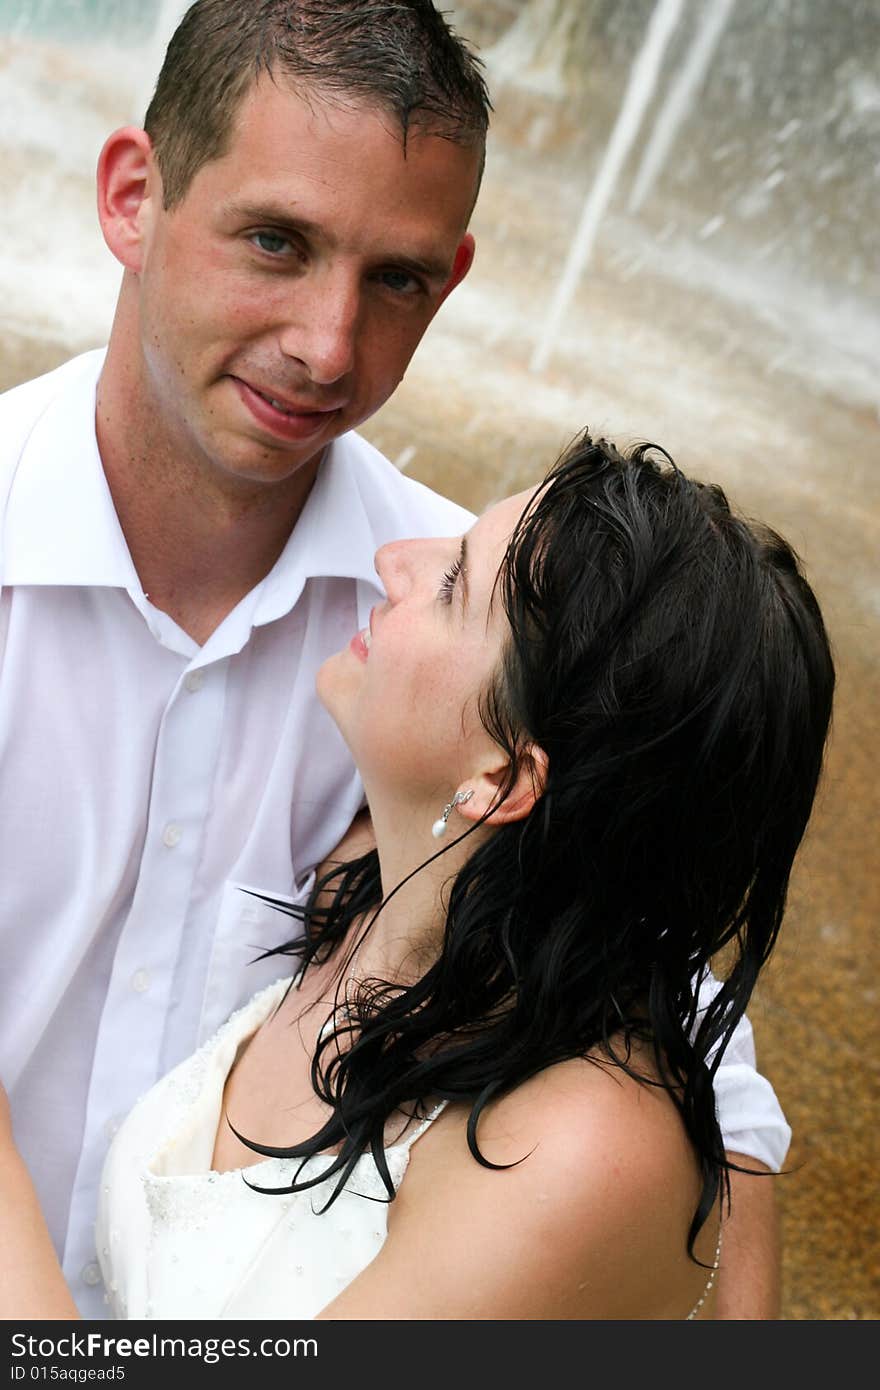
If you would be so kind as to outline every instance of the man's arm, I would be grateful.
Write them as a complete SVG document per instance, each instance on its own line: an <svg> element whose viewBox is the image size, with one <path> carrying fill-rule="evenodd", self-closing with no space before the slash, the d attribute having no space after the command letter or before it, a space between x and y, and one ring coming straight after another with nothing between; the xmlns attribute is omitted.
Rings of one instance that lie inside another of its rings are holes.
<svg viewBox="0 0 880 1390"><path fill-rule="evenodd" d="M774 1177L731 1172L731 1210L724 1223L722 1252L717 1285L718 1294L715 1317L725 1319L777 1319L780 1315L781 1257L780 1225ZM778 1173L784 1165L792 1134L771 1083L757 1070L753 1031L748 1016L742 1016L720 1060L715 1079L716 1106L726 1153L732 1162L763 1175ZM718 980L709 973L700 989L701 1003L706 1004L720 986Z"/></svg>
<svg viewBox="0 0 880 1390"><path fill-rule="evenodd" d="M338 864L348 862L358 858L375 848L376 842L369 810L365 807L357 814L343 837L334 849L316 869L316 876L319 880L323 875Z"/></svg>
<svg viewBox="0 0 880 1390"><path fill-rule="evenodd" d="M730 1175L731 1193L730 1215L723 1223L720 1265L714 1318L724 1320L777 1320L781 1314L781 1233L774 1177L761 1177L731 1171ZM727 1158L741 1166L765 1174L773 1174L766 1165L747 1155L728 1151Z"/></svg>

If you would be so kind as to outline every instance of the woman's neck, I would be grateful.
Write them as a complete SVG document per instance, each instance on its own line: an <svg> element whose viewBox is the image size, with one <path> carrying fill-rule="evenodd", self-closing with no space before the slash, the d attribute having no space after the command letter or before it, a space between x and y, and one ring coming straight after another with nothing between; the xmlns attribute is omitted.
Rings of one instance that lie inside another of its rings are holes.
<svg viewBox="0 0 880 1390"><path fill-rule="evenodd" d="M392 820L374 810L373 819L380 869L384 906L367 914L350 940L352 949L368 926L368 932L349 963L348 977L354 980L376 978L407 985L422 977L440 955L444 941L449 896L455 876L489 831L480 827L459 844L451 826L448 847L430 836L430 816L403 815L397 806Z"/></svg>

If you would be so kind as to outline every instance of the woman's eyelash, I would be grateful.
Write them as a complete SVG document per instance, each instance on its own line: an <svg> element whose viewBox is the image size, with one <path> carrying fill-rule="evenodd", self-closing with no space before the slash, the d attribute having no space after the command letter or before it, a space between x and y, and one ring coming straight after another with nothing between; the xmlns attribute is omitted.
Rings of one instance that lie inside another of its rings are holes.
<svg viewBox="0 0 880 1390"><path fill-rule="evenodd" d="M452 602L455 583L462 569L462 561L460 555L453 563L443 576L438 595L441 601L447 604Z"/></svg>

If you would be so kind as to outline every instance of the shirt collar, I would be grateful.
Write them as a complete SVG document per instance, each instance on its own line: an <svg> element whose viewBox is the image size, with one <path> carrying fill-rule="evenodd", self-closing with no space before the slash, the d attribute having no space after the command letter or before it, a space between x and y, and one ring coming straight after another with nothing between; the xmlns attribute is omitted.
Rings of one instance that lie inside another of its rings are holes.
<svg viewBox="0 0 880 1390"><path fill-rule="evenodd" d="M86 354L35 424L20 457L7 504L2 582L12 585L102 586L125 588L140 607L144 597L104 474L95 433L96 390L105 355L103 350ZM329 445L301 515L273 569L239 607L248 610L249 626L268 623L292 610L309 578L322 577L351 578L381 593L373 562L376 549L386 537L376 531L375 497L370 507L367 496L374 467L364 442L351 433ZM373 477L373 490L384 491Z"/></svg>
<svg viewBox="0 0 880 1390"><path fill-rule="evenodd" d="M4 536L3 582L7 584L116 586L140 594L140 584L115 511L102 466L95 433L96 389L105 354L99 351L83 355L80 370L75 370L37 420L22 451L8 499Z"/></svg>
<svg viewBox="0 0 880 1390"><path fill-rule="evenodd" d="M287 612L295 603L307 580L320 577L347 578L369 585L380 595L381 588L374 565L374 553L387 537L376 532L366 506L363 490L370 466L357 446L363 444L356 436L346 435L328 446L303 510L276 564L263 582L260 598L253 620L256 625L271 621Z"/></svg>

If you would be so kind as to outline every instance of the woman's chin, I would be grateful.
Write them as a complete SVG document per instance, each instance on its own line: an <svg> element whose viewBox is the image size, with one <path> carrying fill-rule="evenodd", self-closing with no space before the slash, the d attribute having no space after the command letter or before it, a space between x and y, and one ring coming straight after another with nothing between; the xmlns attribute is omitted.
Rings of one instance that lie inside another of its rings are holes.
<svg viewBox="0 0 880 1390"><path fill-rule="evenodd" d="M315 685L317 696L321 702L335 720L335 711L340 692L339 665L344 653L337 652L325 659L318 669L315 678Z"/></svg>
<svg viewBox="0 0 880 1390"><path fill-rule="evenodd" d="M315 679L315 688L319 700L333 721L351 751L351 744L347 731L351 723L351 717L356 696L358 683L352 681L352 658L346 649L327 658L318 669Z"/></svg>

